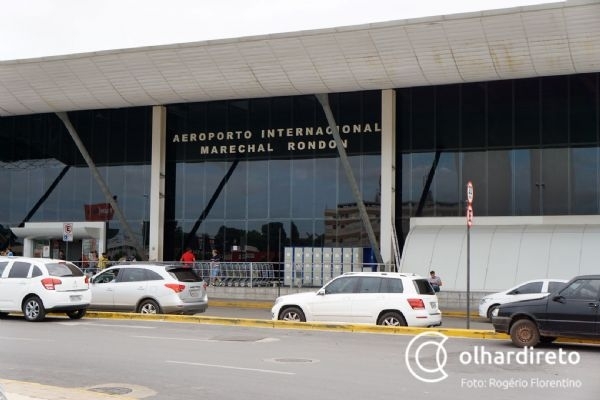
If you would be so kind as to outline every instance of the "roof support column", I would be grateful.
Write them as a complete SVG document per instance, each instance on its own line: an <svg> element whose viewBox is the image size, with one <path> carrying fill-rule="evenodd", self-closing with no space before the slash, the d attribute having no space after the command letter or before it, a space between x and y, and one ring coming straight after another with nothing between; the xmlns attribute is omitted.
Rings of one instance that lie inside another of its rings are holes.
<svg viewBox="0 0 600 400"><path fill-rule="evenodd" d="M153 106L152 113L152 143L150 189L149 245L149 260L156 261L163 261L164 249L164 213L165 201L164 197L165 189L165 171L166 149L166 107L162 106Z"/></svg>
<svg viewBox="0 0 600 400"><path fill-rule="evenodd" d="M57 112L56 114L62 121L89 168L92 174L103 193L107 202L111 205L116 214L118 219L126 233L131 239L135 246L137 254L142 257L146 256L145 252L130 227L106 183L100 174L95 164L80 138L77 132L71 122L66 112Z"/></svg>
<svg viewBox="0 0 600 400"><path fill-rule="evenodd" d="M354 177L343 143L339 134L338 127L330 107L328 99L328 94L317 94L315 95L321 104L326 117L337 147L341 163L354 195L361 218L366 231L374 254L378 263L381 264L383 263L378 244L369 218L357 183Z"/></svg>
<svg viewBox="0 0 600 400"><path fill-rule="evenodd" d="M392 89L381 91L381 102L382 106L381 115L382 126L381 143L381 210L380 233L381 254L383 261L387 266L391 266L392 262L395 258L394 253L393 242L396 229L394 229L395 219L395 193L396 171L396 91Z"/></svg>

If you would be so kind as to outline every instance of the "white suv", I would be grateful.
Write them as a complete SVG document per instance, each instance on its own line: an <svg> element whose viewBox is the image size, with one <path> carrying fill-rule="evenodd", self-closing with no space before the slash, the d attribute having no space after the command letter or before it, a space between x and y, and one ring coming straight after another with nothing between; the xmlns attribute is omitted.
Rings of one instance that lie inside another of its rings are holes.
<svg viewBox="0 0 600 400"><path fill-rule="evenodd" d="M22 312L28 321L40 321L44 319L47 312L65 312L71 319L78 319L83 317L91 301L91 294L88 277L75 265L67 261L39 258L17 257L0 257L0 318L12 312Z"/></svg>
<svg viewBox="0 0 600 400"><path fill-rule="evenodd" d="M317 321L351 323L361 323L397 326L440 326L442 321L442 314L438 307L438 299L428 280L415 274L382 272L349 273L336 277L316 292L309 292L286 295L277 298L272 309L272 320L280 320L310 322Z"/></svg>

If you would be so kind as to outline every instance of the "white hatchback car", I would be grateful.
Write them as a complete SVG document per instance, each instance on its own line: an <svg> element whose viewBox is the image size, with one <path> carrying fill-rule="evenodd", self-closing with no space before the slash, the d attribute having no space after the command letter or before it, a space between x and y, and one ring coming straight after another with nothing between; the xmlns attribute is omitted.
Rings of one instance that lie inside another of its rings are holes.
<svg viewBox="0 0 600 400"><path fill-rule="evenodd" d="M486 318L491 321L491 317L494 310L502 304L516 301L532 299L543 297L562 288L568 280L554 279L538 279L524 282L507 290L487 295L480 300L479 307L479 316Z"/></svg>
<svg viewBox="0 0 600 400"><path fill-rule="evenodd" d="M75 265L67 261L50 259L7 256L9 257L0 257L0 317L13 312L22 312L28 321L40 321L44 319L47 312L65 312L71 319L78 319L84 316L91 300L91 294L88 277Z"/></svg>
<svg viewBox="0 0 600 400"><path fill-rule="evenodd" d="M359 272L344 274L333 279L316 292L309 292L286 295L277 298L272 309L272 320L281 320L306 322L321 321L327 322L360 323L397 326L439 326L442 322L442 314L438 307L438 299L427 279L414 274L383 272Z"/></svg>
<svg viewBox="0 0 600 400"><path fill-rule="evenodd" d="M89 309L100 310L135 312L150 314L172 313L177 314L192 314L204 312L209 304L206 289L207 283L193 271L193 269L174 264L133 263L116 265L108 268L93 276L91 280L92 302Z"/></svg>

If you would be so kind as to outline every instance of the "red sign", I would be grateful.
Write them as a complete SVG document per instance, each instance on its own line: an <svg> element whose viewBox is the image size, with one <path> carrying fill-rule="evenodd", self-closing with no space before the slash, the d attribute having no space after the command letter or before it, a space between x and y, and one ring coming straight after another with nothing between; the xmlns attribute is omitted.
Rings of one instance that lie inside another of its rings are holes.
<svg viewBox="0 0 600 400"><path fill-rule="evenodd" d="M467 226L470 228L472 226L473 220L473 211L472 206L470 203L467 207Z"/></svg>
<svg viewBox="0 0 600 400"><path fill-rule="evenodd" d="M107 221L113 219L114 211L110 203L98 203L96 204L88 204L84 205L85 215L85 221Z"/></svg>

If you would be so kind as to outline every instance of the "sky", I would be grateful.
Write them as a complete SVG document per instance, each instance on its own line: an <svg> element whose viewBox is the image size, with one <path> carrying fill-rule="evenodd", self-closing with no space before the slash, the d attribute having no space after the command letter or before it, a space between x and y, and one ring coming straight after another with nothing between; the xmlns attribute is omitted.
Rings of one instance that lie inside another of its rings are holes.
<svg viewBox="0 0 600 400"><path fill-rule="evenodd" d="M0 32L0 60L12 60L106 50L191 42L362 24L459 13L555 2L557 0L6 0L2 2Z"/></svg>

